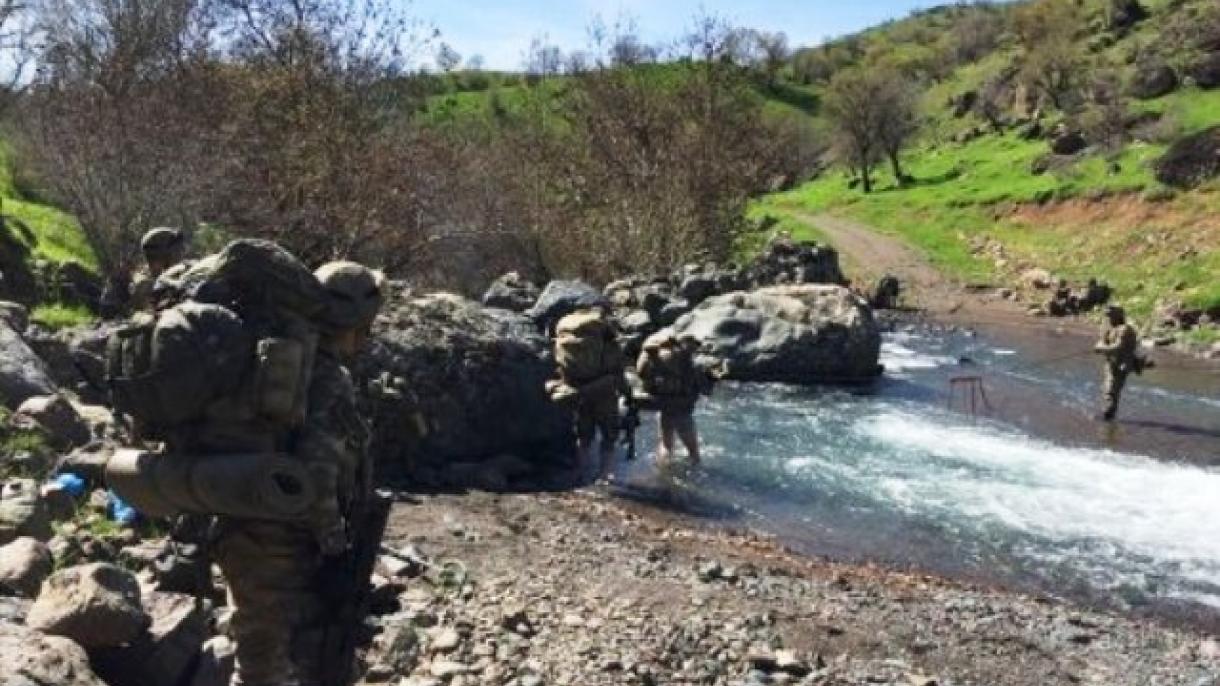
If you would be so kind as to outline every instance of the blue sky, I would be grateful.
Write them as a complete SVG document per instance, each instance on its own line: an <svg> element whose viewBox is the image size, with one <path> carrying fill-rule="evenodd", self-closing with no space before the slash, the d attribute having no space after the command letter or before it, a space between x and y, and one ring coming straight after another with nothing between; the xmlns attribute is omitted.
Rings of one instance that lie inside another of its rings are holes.
<svg viewBox="0 0 1220 686"><path fill-rule="evenodd" d="M668 41L681 35L701 9L738 25L787 33L793 46L816 44L827 38L850 33L891 18L906 16L911 10L943 4L949 0L719 0L519 0L515 2L496 2L489 0L407 0L412 15L440 29L443 41L453 46L464 57L481 54L488 69L520 69L532 38L543 36L566 51L586 48L588 24L599 15L610 25L620 16L632 17L649 43Z"/></svg>

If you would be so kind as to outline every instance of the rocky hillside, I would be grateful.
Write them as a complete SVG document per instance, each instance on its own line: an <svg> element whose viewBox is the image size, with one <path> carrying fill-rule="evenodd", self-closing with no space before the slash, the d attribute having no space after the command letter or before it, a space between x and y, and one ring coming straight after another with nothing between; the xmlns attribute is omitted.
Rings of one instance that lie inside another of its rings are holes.
<svg viewBox="0 0 1220 686"><path fill-rule="evenodd" d="M923 250L939 268L964 281L1015 287L1020 275L1036 267L1078 283L1096 277L1116 287L1116 297L1162 340L1174 338L1203 347L1220 337L1214 324L1220 311L1220 235L1212 218L1220 204L1214 125L1220 124L1220 91L1214 66L1220 62L1220 10L1209 0L1071 3L1043 0L976 10L957 7L934 10L797 55L797 75L810 80L813 92L822 89L838 68L897 66L919 82L921 132L901 155L907 179L896 179L884 169L876 193L863 194L845 169L832 167L807 184L762 200L754 211L774 216L797 235L818 236L809 214L826 213L860 221L901 237ZM1070 44L1062 47L1063 77L1078 86L1059 107L1037 88L1036 60L1047 58L1021 39L1020 12L1076 7L1064 15ZM994 32L970 54L954 53L955 42L987 30Z"/></svg>

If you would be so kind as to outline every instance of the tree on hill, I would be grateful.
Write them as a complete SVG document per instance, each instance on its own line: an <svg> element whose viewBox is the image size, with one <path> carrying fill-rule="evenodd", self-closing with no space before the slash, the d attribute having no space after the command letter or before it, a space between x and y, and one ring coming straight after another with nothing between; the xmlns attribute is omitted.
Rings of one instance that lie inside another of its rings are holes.
<svg viewBox="0 0 1220 686"><path fill-rule="evenodd" d="M871 192L873 188L873 169L882 158L890 161L897 181L901 183L906 177L901 167L900 153L918 131L917 100L906 79L896 71L880 69L868 70L853 68L838 73L828 86L823 107L835 133L835 143L843 162L859 174L864 192Z"/></svg>
<svg viewBox="0 0 1220 686"><path fill-rule="evenodd" d="M437 66L444 72L451 72L457 68L462 62L462 57L459 52L447 43L441 43L437 50L436 59Z"/></svg>
<svg viewBox="0 0 1220 686"><path fill-rule="evenodd" d="M771 32L759 31L754 33L754 38L757 48L759 65L768 84L774 86L778 79L780 73L789 61L790 52L787 34L780 32Z"/></svg>
<svg viewBox="0 0 1220 686"><path fill-rule="evenodd" d="M1047 99L1057 110L1072 112L1082 104L1082 80L1088 71L1088 65L1077 41L1077 36L1084 23L1084 17L1078 4L1072 0L1038 0L1032 3L1018 7L1014 12L1013 26L1022 48L1021 62L1021 74L1024 81Z"/></svg>

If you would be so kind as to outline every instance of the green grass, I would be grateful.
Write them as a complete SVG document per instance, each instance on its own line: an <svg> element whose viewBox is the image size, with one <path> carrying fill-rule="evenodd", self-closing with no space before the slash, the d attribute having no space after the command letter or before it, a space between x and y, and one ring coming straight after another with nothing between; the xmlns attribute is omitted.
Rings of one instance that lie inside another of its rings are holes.
<svg viewBox="0 0 1220 686"><path fill-rule="evenodd" d="M45 303L36 306L31 313L31 320L50 329L55 330L88 324L96 318L85 306L59 303Z"/></svg>

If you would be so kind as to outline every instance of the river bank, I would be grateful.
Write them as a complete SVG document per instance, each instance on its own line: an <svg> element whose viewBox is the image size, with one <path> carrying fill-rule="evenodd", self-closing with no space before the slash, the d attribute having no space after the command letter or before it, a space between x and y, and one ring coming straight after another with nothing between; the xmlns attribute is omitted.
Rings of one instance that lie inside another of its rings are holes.
<svg viewBox="0 0 1220 686"><path fill-rule="evenodd" d="M1211 686L1220 678L1220 643L1201 633L1079 610L1053 600L994 591L932 577L829 563L792 554L766 537L691 527L683 517L618 501L602 493L583 491L557 495L503 495L419 496L396 506L386 544L394 548L413 546L434 562L433 570L407 582L400 612L382 617L368 683L406 676L401 684L762 684L1039 685L1073 684Z"/></svg>

